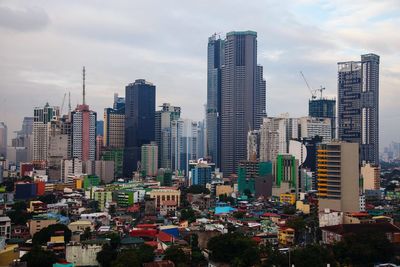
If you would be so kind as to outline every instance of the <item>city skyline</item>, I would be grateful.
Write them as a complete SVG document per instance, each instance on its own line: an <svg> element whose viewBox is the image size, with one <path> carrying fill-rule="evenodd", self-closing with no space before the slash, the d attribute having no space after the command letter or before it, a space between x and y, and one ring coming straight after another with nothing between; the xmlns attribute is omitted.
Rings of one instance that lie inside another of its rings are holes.
<svg viewBox="0 0 400 267"><path fill-rule="evenodd" d="M400 69L395 65L399 58L396 48L399 42L398 37L392 34L399 19L400 4L395 1L368 2L356 1L345 6L338 1L334 4L326 2L319 6L310 1L288 1L274 5L270 2L252 2L242 6L226 6L226 2L214 3L211 15L204 12L209 6L208 2L165 5L161 2L128 4L121 1L99 7L66 3L37 3L5 1L0 6L0 33L6 37L0 45L3 52L0 69L5 76L0 83L2 90L0 111L8 127L10 140L13 131L18 130L24 116L31 116L33 106L43 106L46 102L60 107L64 93L71 91L73 109L81 100L81 84L80 69L84 64L87 68L87 101L95 111L100 112L106 107L111 105L114 92L123 95L125 85L137 79L146 79L157 85L157 107L165 102L182 107L183 117L198 121L203 118L207 91L207 63L206 49L208 37L217 31L222 36L229 31L253 30L258 33L259 64L264 66L264 76L267 82L267 104L269 117L286 112L295 117L307 115L307 101L311 96L298 71L303 71L312 87L317 89L321 84L328 89L323 94L328 97L336 97L337 87L337 61L357 60L360 54L375 53L381 56L380 107L381 150L392 141L398 141L398 127L393 121L400 117L396 107L396 89L400 84ZM156 17L152 22L137 23L130 13L133 8L144 10L154 10ZM13 108L16 98L21 105L18 109ZM102 20L88 13L101 15ZM69 18L73 11L75 16L73 21ZM225 10L217 15L215 10ZM233 15L240 12L240 18ZM166 8L167 12L157 12ZM31 41L27 47L25 40ZM19 20L23 15L24 21Z"/></svg>

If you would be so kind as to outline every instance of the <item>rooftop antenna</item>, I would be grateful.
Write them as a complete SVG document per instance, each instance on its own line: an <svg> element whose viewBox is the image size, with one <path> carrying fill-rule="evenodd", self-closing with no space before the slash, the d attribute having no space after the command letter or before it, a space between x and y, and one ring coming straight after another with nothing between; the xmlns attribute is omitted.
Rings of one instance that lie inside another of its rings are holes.
<svg viewBox="0 0 400 267"><path fill-rule="evenodd" d="M85 90L85 66L83 66L83 105L87 104L86 103L85 98L85 93L86 95Z"/></svg>

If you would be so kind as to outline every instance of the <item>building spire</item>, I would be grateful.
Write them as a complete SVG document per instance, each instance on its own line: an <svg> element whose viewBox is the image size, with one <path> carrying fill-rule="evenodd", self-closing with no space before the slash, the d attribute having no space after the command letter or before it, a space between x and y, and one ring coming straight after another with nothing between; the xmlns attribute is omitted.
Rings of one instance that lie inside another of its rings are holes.
<svg viewBox="0 0 400 267"><path fill-rule="evenodd" d="M85 98L86 93L85 90L85 66L83 66L83 105L87 104L86 103Z"/></svg>

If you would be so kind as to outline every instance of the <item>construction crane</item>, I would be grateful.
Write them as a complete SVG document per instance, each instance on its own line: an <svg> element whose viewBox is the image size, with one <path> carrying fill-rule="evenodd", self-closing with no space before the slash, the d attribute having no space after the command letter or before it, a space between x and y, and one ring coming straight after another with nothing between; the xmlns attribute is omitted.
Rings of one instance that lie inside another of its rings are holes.
<svg viewBox="0 0 400 267"><path fill-rule="evenodd" d="M317 97L317 92L321 93L320 94L320 99L322 99L322 94L325 89L325 87L320 86L320 88L316 89L312 89L308 82L307 81L302 71L300 71L300 73L306 84L308 89L309 89L310 93L311 93L312 99L316 99Z"/></svg>
<svg viewBox="0 0 400 267"><path fill-rule="evenodd" d="M64 94L61 106L61 111L60 109L61 116L63 114L64 106L66 97L66 93L64 93Z"/></svg>

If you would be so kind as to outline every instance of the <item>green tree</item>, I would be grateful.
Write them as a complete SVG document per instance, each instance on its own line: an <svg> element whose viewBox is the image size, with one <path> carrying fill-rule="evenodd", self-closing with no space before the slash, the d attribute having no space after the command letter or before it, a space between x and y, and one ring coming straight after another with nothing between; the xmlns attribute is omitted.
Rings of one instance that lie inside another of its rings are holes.
<svg viewBox="0 0 400 267"><path fill-rule="evenodd" d="M246 214L247 213L242 211L238 211L233 213L233 217L235 217L237 219L241 219L245 217Z"/></svg>
<svg viewBox="0 0 400 267"><path fill-rule="evenodd" d="M34 245L41 245L45 244L49 241L52 235L53 237L55 233L63 231L64 233L64 239L67 244L71 239L72 234L70 230L66 225L60 224L54 224L40 230L40 231L34 234L32 241Z"/></svg>
<svg viewBox="0 0 400 267"><path fill-rule="evenodd" d="M181 210L181 220L188 220L189 223L191 223L195 221L196 219L196 215L193 209L189 207L189 208Z"/></svg>
<svg viewBox="0 0 400 267"><path fill-rule="evenodd" d="M143 245L138 248L135 249L123 250L118 254L116 258L111 264L112 267L124 267L128 266L133 267L140 267L144 264L142 263L150 262L154 260L154 248L150 246L146 245Z"/></svg>
<svg viewBox="0 0 400 267"><path fill-rule="evenodd" d="M53 193L49 193L51 194L48 194L41 196L38 197L38 200L43 202L47 204L52 204L57 202L56 194L55 196Z"/></svg>
<svg viewBox="0 0 400 267"><path fill-rule="evenodd" d="M116 209L115 205L111 205L109 209L109 214L113 217L114 217L116 213Z"/></svg>
<svg viewBox="0 0 400 267"><path fill-rule="evenodd" d="M45 267L52 267L53 265L57 260L56 256L55 255L52 251L47 251L43 250L40 246L34 246L31 250L31 251L26 254L22 256L21 261L23 262L27 262L27 267L38 267L36 266Z"/></svg>
<svg viewBox="0 0 400 267"><path fill-rule="evenodd" d="M288 215L292 215L296 213L296 208L293 206L284 206L283 209L283 213Z"/></svg>
<svg viewBox="0 0 400 267"><path fill-rule="evenodd" d="M372 266L373 263L390 261L394 256L394 249L393 244L389 241L384 233L375 232L373 233L369 233L355 234L345 235L342 241L338 242L333 246L333 250L335 257L341 265L364 266Z"/></svg>
<svg viewBox="0 0 400 267"><path fill-rule="evenodd" d="M306 225L305 220L301 217L295 217L288 220L287 225L289 227L294 229L295 231L295 236L296 240L300 240L300 236L301 237L303 232L305 229Z"/></svg>
<svg viewBox="0 0 400 267"><path fill-rule="evenodd" d="M192 185L186 189L186 193L199 194L203 193L204 194L210 194L210 190L205 187L206 186L198 185Z"/></svg>
<svg viewBox="0 0 400 267"><path fill-rule="evenodd" d="M180 247L176 246L171 246L167 248L164 253L164 259L167 260L171 260L177 267L184 266L188 266L190 262L190 258L189 257Z"/></svg>
<svg viewBox="0 0 400 267"><path fill-rule="evenodd" d="M103 244L102 250L97 253L96 258L96 259L99 263L101 267L111 267L111 263L117 258L117 251L110 246L109 244L105 244L104 246Z"/></svg>
<svg viewBox="0 0 400 267"><path fill-rule="evenodd" d="M298 267L306 267L310 266L319 267L325 267L329 263L332 267L336 266L335 260L332 252L328 249L322 246L317 244L312 244L314 245L309 245L303 248L296 249L292 253L292 259L291 263Z"/></svg>
<svg viewBox="0 0 400 267"><path fill-rule="evenodd" d="M82 241L91 239L92 235L92 233L90 227L86 227L80 238Z"/></svg>
<svg viewBox="0 0 400 267"><path fill-rule="evenodd" d="M211 253L210 257L213 261L230 264L234 266L251 266L259 262L260 254L259 250L256 243L250 238L238 233L230 233L222 235L213 237L208 241L207 246Z"/></svg>
<svg viewBox="0 0 400 267"><path fill-rule="evenodd" d="M117 249L119 246L121 241L121 237L118 233L114 232L110 233L108 233L102 236L105 238L111 239L110 240L110 245L112 248L113 249Z"/></svg>

